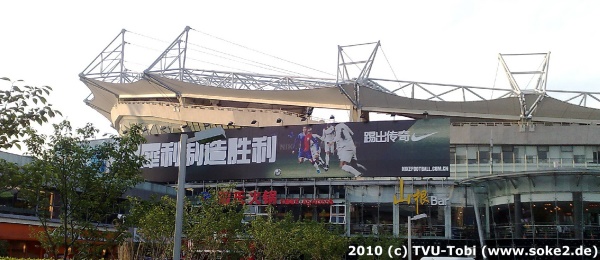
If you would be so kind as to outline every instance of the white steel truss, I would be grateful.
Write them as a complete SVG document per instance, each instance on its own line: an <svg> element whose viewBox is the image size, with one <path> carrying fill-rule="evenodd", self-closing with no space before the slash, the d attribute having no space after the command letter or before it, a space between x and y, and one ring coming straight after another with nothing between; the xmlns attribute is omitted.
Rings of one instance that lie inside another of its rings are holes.
<svg viewBox="0 0 600 260"><path fill-rule="evenodd" d="M520 104L521 118L526 120L531 119L538 105L546 95L546 87L549 63L550 52L546 53L535 53L513 54L499 54L498 58L504 69L514 94L519 97ZM506 63L504 56L543 56L543 60L539 70L535 71L511 71ZM533 93L539 97L531 104L527 104L525 100L525 93L514 78L515 75L532 75L537 76L537 81Z"/></svg>
<svg viewBox="0 0 600 260"><path fill-rule="evenodd" d="M186 67L187 50L190 27L188 26L156 60L144 73L144 76L151 79L159 84L164 85L157 76L198 84L217 87L237 89L260 90L290 90L309 89L327 87L334 87L335 83L331 79L294 76L288 76L247 73L206 70Z"/></svg>
<svg viewBox="0 0 600 260"><path fill-rule="evenodd" d="M127 43L125 40L126 29L122 29L121 31L105 48L80 74L81 79L85 78L98 79L105 82L118 83L129 83L134 82L140 79L142 75L139 73L135 73L129 70L125 66L125 47Z"/></svg>
<svg viewBox="0 0 600 260"><path fill-rule="evenodd" d="M383 87L376 82L368 79L377 53L380 47L380 41L374 42L341 46L338 46L338 59L336 85L345 96L352 102L356 109L361 109L360 96L360 86L364 86L385 92L391 92L389 90ZM374 45L372 52L367 58L367 59L355 61L346 53L345 49L355 48L356 47L369 46ZM349 66L355 66L361 68L357 76L353 78L349 70ZM353 93L347 93L342 85L353 84Z"/></svg>

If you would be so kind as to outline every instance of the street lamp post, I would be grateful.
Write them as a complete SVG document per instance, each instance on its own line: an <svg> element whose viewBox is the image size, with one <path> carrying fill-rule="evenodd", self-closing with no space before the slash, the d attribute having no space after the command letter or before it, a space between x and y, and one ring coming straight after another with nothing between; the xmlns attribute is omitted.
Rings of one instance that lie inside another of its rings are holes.
<svg viewBox="0 0 600 260"><path fill-rule="evenodd" d="M408 260L412 260L412 243L411 239L412 235L412 229L411 224L412 220L416 220L427 217L427 215L425 214L420 214L410 218L412 217L408 216L408 248Z"/></svg>
<svg viewBox="0 0 600 260"><path fill-rule="evenodd" d="M182 235L183 211L185 192L185 184L187 160L187 143L197 142L200 144L211 142L217 140L221 140L226 138L226 136L223 128L218 127L205 130L199 132L195 132L193 138L188 139L187 133L181 133L180 140L180 150L178 179L176 208L174 241L173 256L173 260L177 260L181 258L181 241Z"/></svg>

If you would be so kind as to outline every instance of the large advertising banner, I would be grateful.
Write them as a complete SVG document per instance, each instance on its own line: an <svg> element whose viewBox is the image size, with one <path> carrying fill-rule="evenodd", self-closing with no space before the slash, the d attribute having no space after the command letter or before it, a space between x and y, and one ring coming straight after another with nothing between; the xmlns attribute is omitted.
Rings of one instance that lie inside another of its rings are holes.
<svg viewBox="0 0 600 260"><path fill-rule="evenodd" d="M381 121L361 123L333 123L298 126L259 127L226 130L226 139L203 144L196 142L188 143L186 156L187 174L186 181L262 179L293 178L368 177L397 177L402 176L425 177L449 177L449 119L421 119L423 120ZM140 150L149 160L143 167L143 176L147 181L176 183L179 164L179 147L180 133L147 136L147 143L141 145ZM188 133L190 138L195 135Z"/></svg>

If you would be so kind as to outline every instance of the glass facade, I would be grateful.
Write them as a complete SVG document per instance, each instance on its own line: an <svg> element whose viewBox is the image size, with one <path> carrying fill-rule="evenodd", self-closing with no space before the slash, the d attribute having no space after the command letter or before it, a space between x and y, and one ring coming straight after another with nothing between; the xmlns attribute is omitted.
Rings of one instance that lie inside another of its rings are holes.
<svg viewBox="0 0 600 260"><path fill-rule="evenodd" d="M461 179L482 176L492 174L529 171L552 168L575 167L594 169L600 169L599 159L600 147L595 145L498 145L482 144L484 145L451 145L450 153L451 173L450 178L459 180Z"/></svg>
<svg viewBox="0 0 600 260"><path fill-rule="evenodd" d="M293 198L301 200L308 199L331 198L331 204L321 205L274 205L280 218L289 212L297 219L311 219L336 224L345 229L348 236L361 235L374 236L386 234L406 236L407 218L424 213L428 217L412 222L412 233L415 238L432 239L473 240L479 237L479 227L485 239L594 239L600 237L600 192L597 188L600 184L600 178L596 177L594 171L588 172L573 167L555 172L546 170L500 174L487 174L473 182L464 183L450 179L406 178L401 182L392 179L346 180L326 180L320 182L300 181L288 187L275 182L265 182L263 186L254 183L246 190L276 190L278 201ZM552 146L512 147L512 153L539 153L553 150ZM247 215L258 215L266 213L258 208ZM416 196L423 193L425 197ZM566 147L565 152L572 150Z"/></svg>

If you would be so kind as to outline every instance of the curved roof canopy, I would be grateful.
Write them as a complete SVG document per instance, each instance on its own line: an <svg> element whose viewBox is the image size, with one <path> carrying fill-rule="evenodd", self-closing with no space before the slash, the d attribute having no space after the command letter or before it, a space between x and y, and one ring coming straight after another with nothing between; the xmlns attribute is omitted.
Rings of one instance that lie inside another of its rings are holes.
<svg viewBox="0 0 600 260"><path fill-rule="evenodd" d="M110 83L82 77L83 82L89 87L93 94L93 98L85 101L100 113L110 119L110 111L120 100L151 101L158 101L180 103L184 106L194 104L195 100L211 100L227 106L235 106L252 104L256 106L265 105L277 105L281 109L301 111L305 108L311 107L337 109L352 109L353 103L343 92L347 93L351 96L356 96L356 91L360 91L359 108L364 112L377 112L394 114L417 118L424 115L467 119L472 120L520 120L520 103L518 97L509 97L490 100L461 102L422 100L404 97L366 87L360 87L356 88L352 85L344 85L339 88L329 87L295 90L249 90L224 88L202 85L161 77L153 76L153 79L144 78L131 83ZM534 116L534 121L549 122L568 122L573 123L596 124L600 123L600 110L571 104L545 95L539 104ZM533 103L539 96L535 94L524 94L525 103Z"/></svg>

